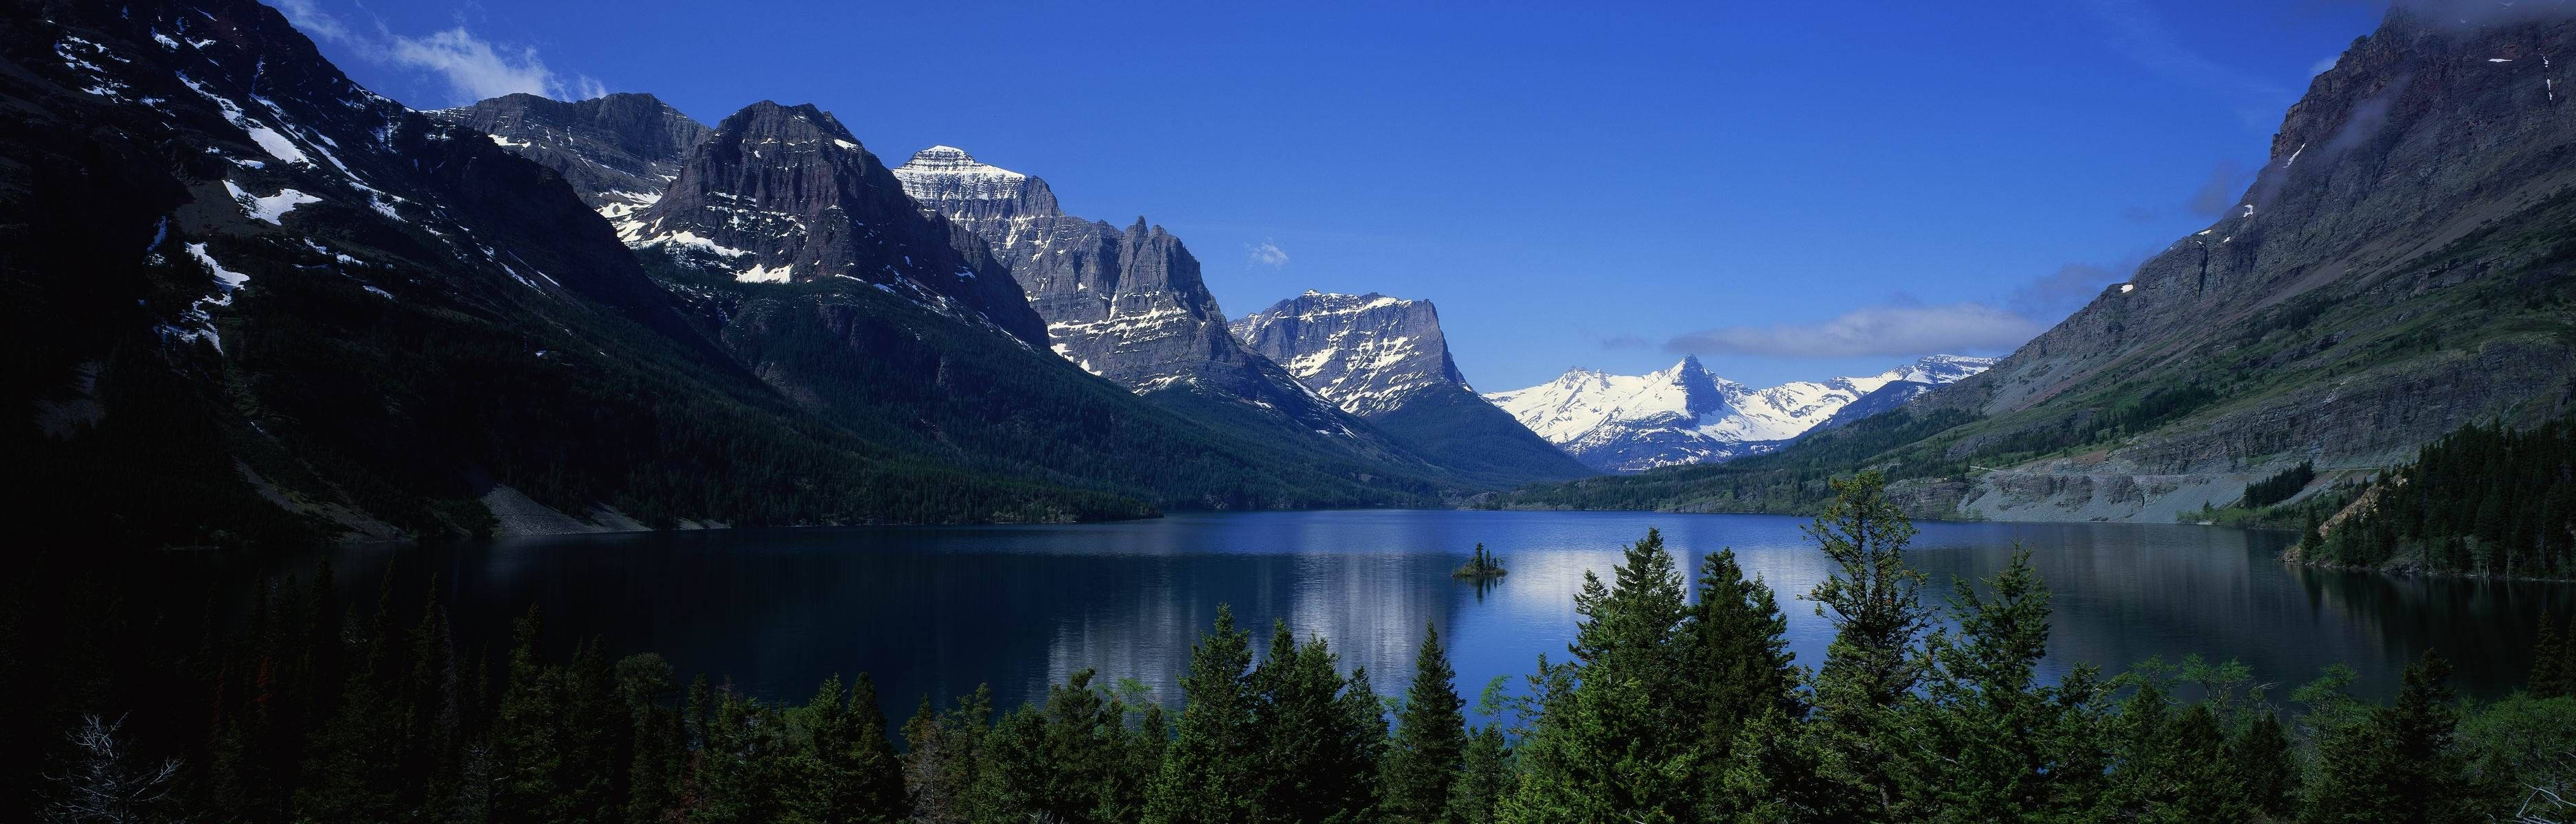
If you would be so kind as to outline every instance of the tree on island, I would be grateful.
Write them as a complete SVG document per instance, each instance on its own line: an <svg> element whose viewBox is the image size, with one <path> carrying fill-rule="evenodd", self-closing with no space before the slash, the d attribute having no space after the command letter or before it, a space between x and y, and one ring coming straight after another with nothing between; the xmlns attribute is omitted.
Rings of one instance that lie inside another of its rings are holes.
<svg viewBox="0 0 2576 824"><path fill-rule="evenodd" d="M1476 546L1470 562L1453 572L1453 577L1481 579L1501 577L1508 573L1500 564L1498 560L1480 541Z"/></svg>

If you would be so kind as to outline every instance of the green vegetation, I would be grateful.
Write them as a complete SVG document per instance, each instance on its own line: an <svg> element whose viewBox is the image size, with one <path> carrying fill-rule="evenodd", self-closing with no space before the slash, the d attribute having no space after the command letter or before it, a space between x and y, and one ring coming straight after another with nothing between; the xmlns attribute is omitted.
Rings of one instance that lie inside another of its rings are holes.
<svg viewBox="0 0 2576 824"><path fill-rule="evenodd" d="M2413 462L2393 470L2366 491L2353 511L2321 536L2310 536L2317 549L2303 557L2312 563L2368 567L2399 565L2441 572L2516 577L2562 578L2576 575L2576 415L2525 431L2496 426L2469 426L2421 449Z"/></svg>
<svg viewBox="0 0 2576 824"><path fill-rule="evenodd" d="M2563 820L2576 813L2576 648L2550 627L2528 691L2489 705L2463 704L2443 684L2448 665L2432 654L2408 668L2395 701L2381 707L2351 696L2352 673L2339 667L2294 693L2305 714L2282 718L2244 667L2189 659L2108 677L2086 664L2044 683L2038 669L2050 634L2051 598L2024 552L1985 582L1957 581L1943 606L1930 603L1905 557L1913 530L1872 474L1846 480L1809 532L1831 561L1829 576L1807 595L1837 630L1820 669L1797 666L1786 649L1786 622L1768 587L1723 551L1704 558L1692 593L1655 531L1629 546L1608 579L1588 574L1575 603L1582 620L1566 661L1541 659L1524 692L1487 694L1498 724L1471 728L1436 627L1427 633L1402 700L1382 703L1366 670L1343 671L1326 642L1275 629L1259 651L1226 609L1193 650L1174 715L1132 683L1113 689L1078 671L1039 702L1002 712L983 688L937 709L927 697L900 728L889 725L868 678L828 680L804 703L753 700L700 678L683 687L657 655L612 659L594 643L555 663L539 659L539 616L529 613L496 673L451 640L435 600L408 616L388 589L370 611L336 603L329 568L258 598L232 630L204 635L195 653L159 655L170 639L137 643L150 658L105 667L78 645L43 647L72 661L12 653L30 668L6 687L25 709L8 722L43 752L44 766L6 775L9 805L77 821L73 808L111 797L124 820L537 821L1027 822L2104 821L2392 821ZM17 615L13 629L48 631L92 622Z"/></svg>
<svg viewBox="0 0 2576 824"><path fill-rule="evenodd" d="M1452 573L1452 577L1460 578L1481 579L1499 578L1507 574L1497 558L1487 551L1483 543L1478 543L1470 560Z"/></svg>
<svg viewBox="0 0 2576 824"><path fill-rule="evenodd" d="M2313 462L2304 461L2298 466L2283 470L2264 480L2247 485L2242 496L2241 505L2252 508L2268 507L2293 497L2305 488L2315 477Z"/></svg>
<svg viewBox="0 0 2576 824"><path fill-rule="evenodd" d="M2509 346L2540 364L2576 362L2576 240L2564 230L2576 217L2576 190L2567 190L2488 223L2443 247L2369 279L2351 278L2150 339L2127 327L2118 304L2107 306L2088 331L2118 342L2107 349L2033 354L2055 365L2042 380L2068 380L2042 398L1992 409L1978 387L1949 388L1895 410L1802 438L1778 451L1714 466L1695 465L1537 485L1477 499L1481 508L1592 509L1813 514L1833 495L1825 479L1868 468L1903 483L1917 516L1949 517L1978 467L2002 469L2041 459L2079 459L2166 437L2197 435L2223 415L2253 410L2300 392L2351 398L2357 390L2439 382L2462 370L2481 369L2480 354ZM2526 425L2560 414L2566 402L2563 366L2532 367L2530 385L2478 401L2469 413ZM2245 427L2238 442L2248 461L2299 449L2290 426ZM2377 400L2399 413L2422 398L2400 395Z"/></svg>

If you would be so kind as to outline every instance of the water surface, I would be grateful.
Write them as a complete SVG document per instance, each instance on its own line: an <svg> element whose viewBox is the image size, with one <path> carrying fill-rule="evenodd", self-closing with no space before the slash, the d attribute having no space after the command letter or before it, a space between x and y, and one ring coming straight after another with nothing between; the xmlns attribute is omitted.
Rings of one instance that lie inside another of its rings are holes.
<svg viewBox="0 0 2576 824"><path fill-rule="evenodd" d="M1328 640L1347 666L1367 666L1382 694L1402 691L1426 623L1440 628L1469 699L1493 677L1528 674L1541 652L1561 660L1576 623L1571 600L1588 569L1607 576L1623 544L1658 526L1684 571L1726 546L1778 594L1800 664L1819 664L1832 629L1802 597L1827 573L1827 562L1791 517L1646 513L1370 510L1184 515L1120 524L905 528L822 528L571 536L452 547L337 550L339 580L354 596L371 592L388 562L407 591L434 572L466 649L507 646L509 619L537 604L552 648L595 637L613 654L659 651L685 676L702 673L758 696L801 699L830 674L871 673L898 718L925 694L944 698L989 682L1004 706L1035 697L1079 668L1138 679L1173 700L1190 645L1225 603L1261 644L1274 620ZM2286 566L2274 559L2291 533L2180 525L1923 523L1911 559L1932 577L1926 600L1940 604L1954 576L1988 577L2003 566L2016 542L2031 549L2056 603L2048 672L2089 660L2116 671L2151 656L2238 658L2284 692L2336 661L2354 666L2368 695L2393 694L2397 670L2431 646L2453 660L2461 689L2496 696L2520 684L2541 611L2576 612L2576 586L2350 574ZM1500 556L1511 574L1484 589L1447 576L1481 541Z"/></svg>

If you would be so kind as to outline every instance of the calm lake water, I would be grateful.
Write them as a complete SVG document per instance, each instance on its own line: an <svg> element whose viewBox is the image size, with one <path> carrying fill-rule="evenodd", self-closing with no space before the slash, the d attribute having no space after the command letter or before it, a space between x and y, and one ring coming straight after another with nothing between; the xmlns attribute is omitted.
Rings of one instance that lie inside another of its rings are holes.
<svg viewBox="0 0 2576 824"><path fill-rule="evenodd" d="M1426 622L1440 627L1469 700L1493 677L1527 674L1541 652L1561 660L1576 623L1571 601L1588 569L1607 577L1622 545L1658 526L1686 572L1706 554L1729 546L1778 593L1800 664L1819 665L1832 630L1801 597L1826 575L1827 561L1799 532L1806 519L1773 516L1374 510L1181 515L1150 521L1098 525L744 530L562 537L454 547L338 550L334 563L351 598L369 598L389 562L405 591L418 591L434 572L466 648L507 649L510 619L538 604L549 643L559 654L580 638L600 638L611 653L661 652L684 677L701 672L757 696L804 699L826 675L871 672L898 721L923 694L944 698L989 682L1004 706L1044 695L1046 685L1082 668L1141 680L1171 701L1190 646L1223 603L1263 642L1273 621L1327 638L1347 666L1367 666L1381 694L1402 691ZM1954 576L1988 577L2004 565L2015 542L2031 548L2057 607L2048 663L2053 675L2082 660L2116 671L2151 656L2239 658L2282 693L2336 661L2352 665L2370 696L2393 694L2397 670L2432 646L2456 662L2456 685L2476 696L2509 692L2527 669L2539 614L2576 612L2576 586L2374 576L2293 568L2274 560L2291 533L2177 525L1923 523L1911 560L1932 576L1927 601L1942 603ZM1485 589L1447 577L1483 541L1511 570L1507 578Z"/></svg>

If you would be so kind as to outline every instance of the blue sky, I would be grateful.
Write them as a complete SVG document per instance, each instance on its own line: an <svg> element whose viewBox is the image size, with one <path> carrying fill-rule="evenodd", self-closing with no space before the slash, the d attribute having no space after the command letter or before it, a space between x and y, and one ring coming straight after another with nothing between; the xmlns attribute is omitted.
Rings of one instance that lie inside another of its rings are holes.
<svg viewBox="0 0 2576 824"><path fill-rule="evenodd" d="M648 91L710 124L750 101L810 102L835 113L890 165L939 142L1050 181L1069 213L1125 224L1140 214L1180 235L1200 258L1220 303L1237 316L1309 288L1433 299L1468 378L1487 391L1541 383L1573 365L1643 373L1695 351L1717 373L1755 384L1873 372L1931 350L1999 355L2226 206L2261 164L2281 113L2351 40L2375 26L2380 5L2349 0L1915 3L1695 3L1601 11L1558 3L1487 9L1413 4L1063 4L611 1L273 0L359 82L420 109L519 89L570 98L610 91Z"/></svg>

